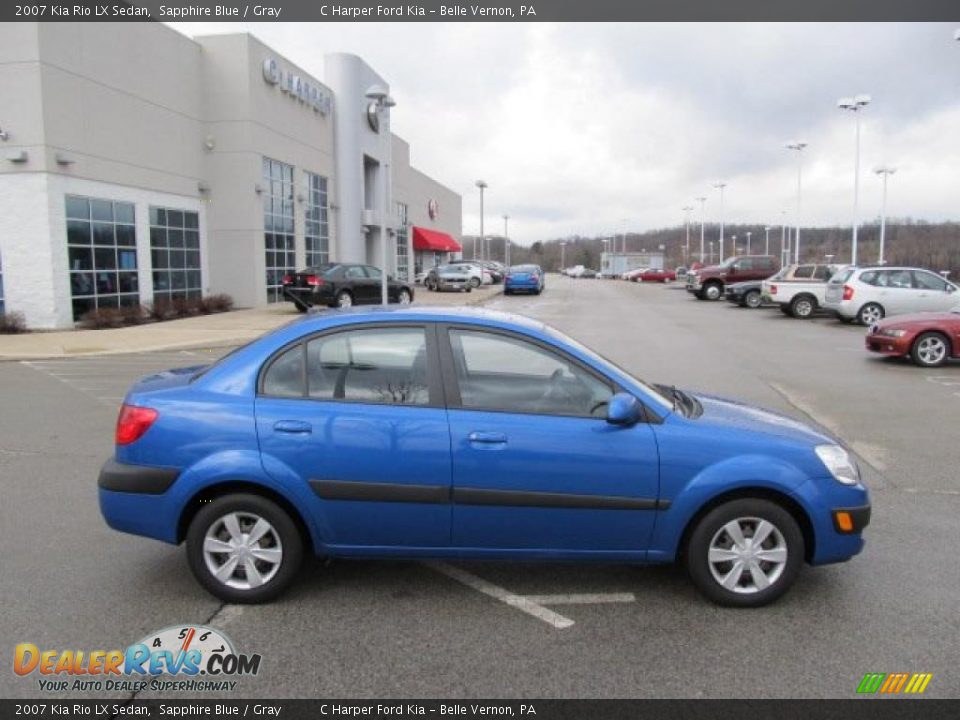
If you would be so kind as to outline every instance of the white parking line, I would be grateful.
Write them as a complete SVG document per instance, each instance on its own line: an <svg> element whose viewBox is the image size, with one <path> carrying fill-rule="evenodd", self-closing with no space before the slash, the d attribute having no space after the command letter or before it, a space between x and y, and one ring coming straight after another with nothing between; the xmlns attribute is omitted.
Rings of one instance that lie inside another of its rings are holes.
<svg viewBox="0 0 960 720"><path fill-rule="evenodd" d="M537 595L526 595L525 598L541 605L593 604L614 603L624 603L635 602L637 597L632 593L585 593L581 594L559 594Z"/></svg>
<svg viewBox="0 0 960 720"><path fill-rule="evenodd" d="M574 621L550 610L525 597L514 594L509 591L461 569L441 562L428 562L427 566L479 592L502 602L547 623L557 629L564 629L573 625Z"/></svg>

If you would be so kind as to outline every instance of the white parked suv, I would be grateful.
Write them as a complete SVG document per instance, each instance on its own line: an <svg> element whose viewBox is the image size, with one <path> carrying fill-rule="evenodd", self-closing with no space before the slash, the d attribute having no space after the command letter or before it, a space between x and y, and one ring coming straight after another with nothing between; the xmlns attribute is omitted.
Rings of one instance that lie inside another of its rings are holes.
<svg viewBox="0 0 960 720"><path fill-rule="evenodd" d="M832 277L827 287L824 308L847 322L855 320L870 327L886 316L922 312L945 312L955 307L960 300L959 287L933 272L919 268L875 266L871 267L852 267L841 271Z"/></svg>

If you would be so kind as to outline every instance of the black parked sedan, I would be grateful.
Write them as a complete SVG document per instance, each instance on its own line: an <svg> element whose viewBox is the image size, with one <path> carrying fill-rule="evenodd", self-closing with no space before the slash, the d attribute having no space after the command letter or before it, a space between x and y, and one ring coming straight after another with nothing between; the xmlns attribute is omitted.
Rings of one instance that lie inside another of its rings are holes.
<svg viewBox="0 0 960 720"><path fill-rule="evenodd" d="M381 302L381 270L368 265L333 263L309 268L294 274L284 275L282 282L283 296L303 312L316 305L325 305L329 307L348 307L361 304L375 304ZM388 276L388 298L390 303L410 304L415 296L411 285Z"/></svg>
<svg viewBox="0 0 960 720"><path fill-rule="evenodd" d="M728 285L725 293L725 297L728 302L753 309L761 307L763 303L761 295L761 285L762 281L745 281Z"/></svg>

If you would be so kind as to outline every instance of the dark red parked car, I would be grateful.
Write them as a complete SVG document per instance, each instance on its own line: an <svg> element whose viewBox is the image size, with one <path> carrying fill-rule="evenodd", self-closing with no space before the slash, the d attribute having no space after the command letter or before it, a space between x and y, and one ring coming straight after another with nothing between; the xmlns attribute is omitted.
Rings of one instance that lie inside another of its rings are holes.
<svg viewBox="0 0 960 720"><path fill-rule="evenodd" d="M881 321L870 328L866 337L866 347L869 351L890 356L910 356L915 363L923 367L934 367L944 364L951 357L960 358L960 305L949 312L931 312L891 317Z"/></svg>
<svg viewBox="0 0 960 720"><path fill-rule="evenodd" d="M634 278L635 281L651 282L671 282L676 280L676 272L672 270L660 269L649 269Z"/></svg>

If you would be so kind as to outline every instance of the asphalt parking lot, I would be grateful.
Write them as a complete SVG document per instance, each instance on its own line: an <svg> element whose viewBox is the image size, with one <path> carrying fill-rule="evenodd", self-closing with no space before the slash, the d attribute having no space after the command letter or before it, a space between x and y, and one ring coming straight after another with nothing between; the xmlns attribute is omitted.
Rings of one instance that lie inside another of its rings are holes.
<svg viewBox="0 0 960 720"><path fill-rule="evenodd" d="M863 349L863 329L823 318L799 322L772 310L749 310L696 301L678 287L550 277L541 297L498 297L488 307L513 310L555 324L645 379L744 399L817 424L838 435L858 453L873 494L874 513L864 554L843 565L804 569L795 587L774 606L750 611L725 610L706 603L678 569L607 566L361 562L309 563L292 591L271 606L225 606L204 593L190 576L182 549L112 532L99 517L95 480L101 463L111 452L116 409L129 382L157 369L208 362L225 348L63 360L0 363L0 476L4 491L0 506L3 576L0 592L2 652L9 658L18 641L51 648L108 649L123 647L160 628L189 622L221 628L241 651L261 653L264 665L258 677L244 679L237 693L246 697L851 697L865 672L933 672L926 696L958 697L960 549L960 363L929 371L868 355ZM0 671L0 697L38 697L36 678L22 678Z"/></svg>

